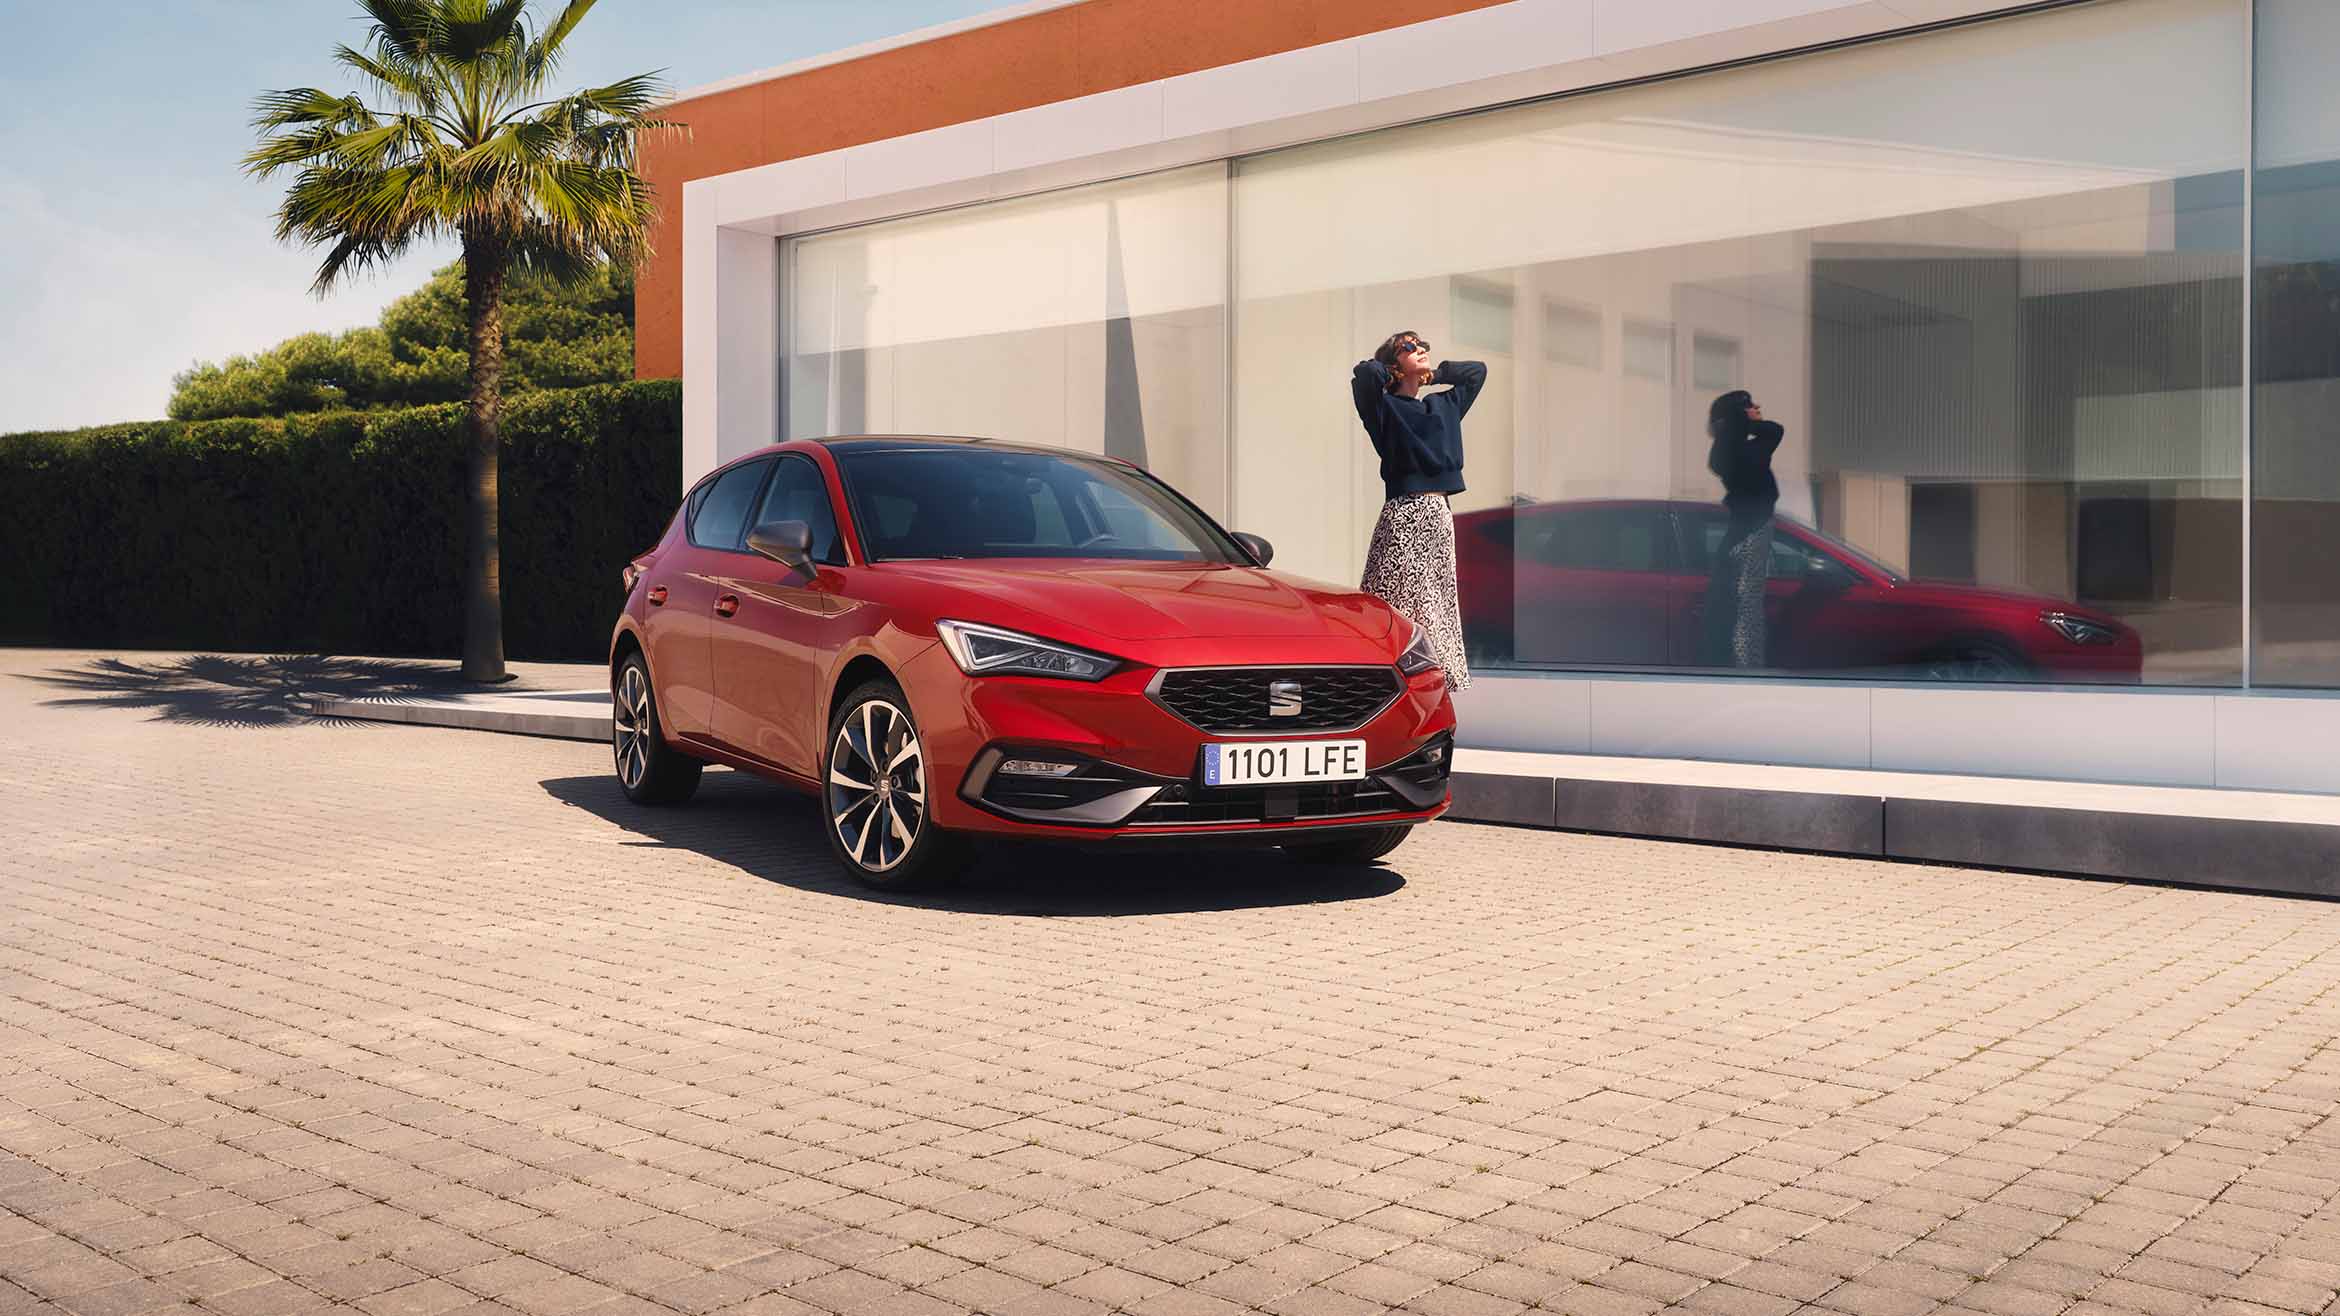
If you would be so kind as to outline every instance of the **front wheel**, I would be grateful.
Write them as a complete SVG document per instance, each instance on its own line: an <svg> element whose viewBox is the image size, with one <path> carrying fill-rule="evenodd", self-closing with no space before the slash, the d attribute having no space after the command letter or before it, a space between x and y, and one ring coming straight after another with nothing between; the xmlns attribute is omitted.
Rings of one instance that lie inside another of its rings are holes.
<svg viewBox="0 0 2340 1316"><path fill-rule="evenodd" d="M705 764L672 748L666 741L646 663L640 653L632 653L621 664L613 681L612 740L615 768L619 783L630 801L648 805L666 805L686 802L699 786Z"/></svg>
<svg viewBox="0 0 2340 1316"><path fill-rule="evenodd" d="M1374 829L1345 836L1340 839L1326 842L1290 844L1282 847L1289 857L1300 862L1316 864L1361 864L1374 861L1397 849L1408 837L1413 825L1409 824Z"/></svg>
<svg viewBox="0 0 2340 1316"><path fill-rule="evenodd" d="M967 860L963 840L933 824L930 817L930 774L906 697L889 681L871 681L855 689L839 706L831 721L823 796L831 849L853 878L873 888L896 890L932 885L956 876Z"/></svg>

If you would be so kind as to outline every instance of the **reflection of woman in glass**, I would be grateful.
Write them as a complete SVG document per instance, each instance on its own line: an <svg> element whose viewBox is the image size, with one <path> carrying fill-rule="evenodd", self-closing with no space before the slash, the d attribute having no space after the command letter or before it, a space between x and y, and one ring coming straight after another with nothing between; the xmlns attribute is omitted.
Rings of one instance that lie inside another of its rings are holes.
<svg viewBox="0 0 2340 1316"><path fill-rule="evenodd" d="M1428 342L1410 331L1394 334L1353 370L1353 401L1379 457L1386 499L1372 536L1360 587L1384 600L1426 632L1451 690L1470 686L1459 610L1451 495L1464 490L1461 422L1485 382L1486 368L1482 363L1447 361L1432 369ZM1446 391L1424 395L1422 389L1442 385Z"/></svg>
<svg viewBox="0 0 2340 1316"><path fill-rule="evenodd" d="M1770 565L1774 515L1779 491L1770 463L1785 434L1782 425L1764 419L1760 407L1746 390L1733 390L1713 400L1707 424L1711 442L1708 466L1723 485L1728 516L1720 543L1716 547L1706 605L1706 660L1709 665L1751 668L1763 666L1766 658L1765 602Z"/></svg>

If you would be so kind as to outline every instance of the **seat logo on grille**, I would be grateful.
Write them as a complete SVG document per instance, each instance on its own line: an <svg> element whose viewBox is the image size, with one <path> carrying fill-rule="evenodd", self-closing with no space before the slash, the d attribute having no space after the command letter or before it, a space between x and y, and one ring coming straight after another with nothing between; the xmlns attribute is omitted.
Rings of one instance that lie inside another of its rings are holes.
<svg viewBox="0 0 2340 1316"><path fill-rule="evenodd" d="M1278 680L1270 683L1267 688L1267 710L1270 717L1297 717L1303 713L1303 688L1300 682L1288 680Z"/></svg>

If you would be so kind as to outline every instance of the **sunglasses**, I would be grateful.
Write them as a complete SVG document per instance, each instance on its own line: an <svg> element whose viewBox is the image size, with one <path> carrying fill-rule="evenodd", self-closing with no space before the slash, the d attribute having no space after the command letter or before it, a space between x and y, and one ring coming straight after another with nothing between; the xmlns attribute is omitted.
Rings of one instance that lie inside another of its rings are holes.
<svg viewBox="0 0 2340 1316"><path fill-rule="evenodd" d="M1408 339L1397 344L1394 351L1401 355L1416 352L1428 352L1431 344L1422 340Z"/></svg>

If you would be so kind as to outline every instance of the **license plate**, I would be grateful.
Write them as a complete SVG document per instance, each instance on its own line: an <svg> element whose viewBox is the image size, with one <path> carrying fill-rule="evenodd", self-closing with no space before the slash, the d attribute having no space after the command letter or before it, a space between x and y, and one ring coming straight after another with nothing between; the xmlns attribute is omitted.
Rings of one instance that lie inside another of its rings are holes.
<svg viewBox="0 0 2340 1316"><path fill-rule="evenodd" d="M1365 777L1365 744L1363 740L1208 743L1203 748L1203 785L1212 787L1350 780Z"/></svg>

